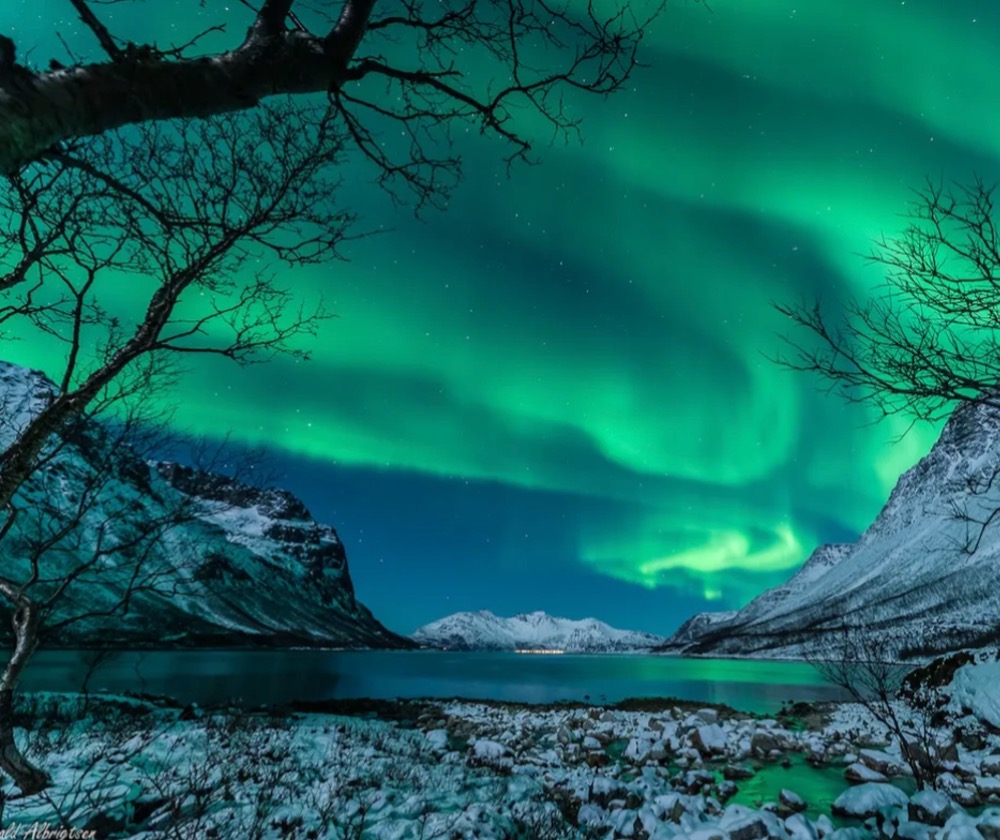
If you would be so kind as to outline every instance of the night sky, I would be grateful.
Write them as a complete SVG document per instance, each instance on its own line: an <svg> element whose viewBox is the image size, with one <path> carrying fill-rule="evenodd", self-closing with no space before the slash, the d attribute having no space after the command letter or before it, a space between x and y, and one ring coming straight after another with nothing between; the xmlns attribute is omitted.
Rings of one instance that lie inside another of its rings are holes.
<svg viewBox="0 0 1000 840"><path fill-rule="evenodd" d="M539 609L576 618L594 615L619 626L667 633L697 610L733 608L787 577L822 542L855 538L876 514L897 479L933 442L937 430L918 427L897 443L907 421L872 423L872 414L816 390L816 382L770 363L788 326L770 304L820 298L828 308L878 285L880 274L863 259L872 238L901 230L906 202L925 179L998 178L1000 4L962 0L713 0L711 7L674 0L652 28L632 90L608 100L574 99L570 104L583 119L584 142L549 146L537 120L521 124L539 137L538 165L515 167L508 179L501 144L473 136L462 143L466 177L447 211L416 220L372 188L360 164L337 201L361 215L359 228L384 232L346 246L350 261L297 272L289 279L308 301L322 294L338 317L324 325L308 364L282 360L244 370L216 362L200 366L183 381L176 423L186 433L261 447L317 518L335 524L347 548L358 594L389 627L404 632L456 610L490 609L502 615ZM242 6L180 1L101 8L112 28L137 39L180 42L219 15L231 25L215 46L238 41L250 14ZM95 54L64 0L16 0L0 20L37 63L64 56L52 26L84 53ZM22 342L5 347L5 357L34 366L52 366L46 345Z"/></svg>

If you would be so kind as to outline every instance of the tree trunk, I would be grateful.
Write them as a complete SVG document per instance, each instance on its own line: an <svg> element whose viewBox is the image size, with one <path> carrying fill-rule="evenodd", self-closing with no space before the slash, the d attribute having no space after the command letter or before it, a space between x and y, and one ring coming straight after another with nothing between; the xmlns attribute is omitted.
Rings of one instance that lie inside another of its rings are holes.
<svg viewBox="0 0 1000 840"><path fill-rule="evenodd" d="M190 59L173 58L150 47L132 45L116 60L36 73L14 62L14 43L0 35L0 145L0 174L11 175L61 142L74 138L101 134L125 125L167 118L198 117L253 108L263 98L274 95L327 92L340 86L349 77L348 66L364 34L375 0L347 0L336 26L324 38L299 30L287 31L268 20L260 20L251 28L242 46L222 54Z"/></svg>
<svg viewBox="0 0 1000 840"><path fill-rule="evenodd" d="M25 599L16 606L12 623L15 636L15 649L0 679L0 769L11 777L23 795L30 795L42 791L51 784L51 779L46 773L27 760L16 743L14 736L14 718L13 701L16 688L21 675L37 646L41 619L39 606Z"/></svg>

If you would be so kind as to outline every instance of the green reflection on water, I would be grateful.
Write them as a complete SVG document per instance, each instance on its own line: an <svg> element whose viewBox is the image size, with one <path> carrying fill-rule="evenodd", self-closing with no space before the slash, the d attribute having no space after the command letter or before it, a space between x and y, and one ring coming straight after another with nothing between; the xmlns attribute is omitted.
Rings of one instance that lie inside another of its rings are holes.
<svg viewBox="0 0 1000 840"><path fill-rule="evenodd" d="M777 802L781 789L788 789L798 794L807 804L806 816L816 820L821 814L831 815L833 801L849 787L844 777L844 765L816 767L809 764L802 755L792 754L788 756L789 766L785 767L780 764L769 764L762 767L752 778L737 782L739 789L730 802L755 807L764 802ZM909 795L916 789L912 779L902 778L891 782ZM832 818L836 825L855 825L857 821Z"/></svg>

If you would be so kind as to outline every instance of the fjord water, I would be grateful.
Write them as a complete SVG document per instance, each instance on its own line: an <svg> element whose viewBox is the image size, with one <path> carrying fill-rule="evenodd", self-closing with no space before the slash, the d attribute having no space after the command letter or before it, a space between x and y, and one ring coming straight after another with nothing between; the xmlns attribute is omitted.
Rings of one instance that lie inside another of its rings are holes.
<svg viewBox="0 0 1000 840"><path fill-rule="evenodd" d="M79 691L92 666L87 687L94 691L136 691L171 696L182 702L208 704L237 699L254 706L292 701L355 698L463 698L545 703L571 700L611 704L629 697L670 697L701 702L724 703L745 711L768 713L776 711L783 701L843 699L836 689L826 684L809 664L797 662L697 659L647 655L540 655L478 652L273 650L261 651L187 651L119 652L102 659L88 651L39 651L26 673L23 686L28 691Z"/></svg>

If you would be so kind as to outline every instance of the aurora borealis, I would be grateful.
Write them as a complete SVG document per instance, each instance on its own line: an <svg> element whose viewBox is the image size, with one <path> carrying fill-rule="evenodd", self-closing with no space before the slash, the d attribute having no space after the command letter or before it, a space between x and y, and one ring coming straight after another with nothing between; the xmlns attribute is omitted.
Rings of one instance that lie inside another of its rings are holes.
<svg viewBox="0 0 1000 840"><path fill-rule="evenodd" d="M490 609L501 614L539 609L576 618L594 615L619 626L665 633L701 609L732 608L786 578L820 542L854 538L875 516L896 480L933 442L937 430L917 427L898 442L905 420L874 424L871 414L815 391L816 383L771 363L786 327L771 302L820 299L829 307L880 282L863 257L873 237L898 230L910 191L924 180L998 177L1000 134L993 113L1000 94L994 49L1000 30L1000 8L987 0L815 0L809 3L672 0L650 30L632 91L605 100L574 100L585 142L537 147L538 165L505 171L500 143L472 138L462 144L466 177L447 211L419 219L393 206L359 174L336 199L380 234L348 244L348 262L297 271L293 284L307 301L322 294L338 318L324 325L308 364L281 360L241 370L219 362L198 365L182 383L175 423L189 434L262 447L317 518L334 523L345 542L359 596L388 626L404 632L456 610ZM248 19L244 7L180 1L107 7L109 22L163 42L181 42L221 15L231 26L214 44L228 45ZM64 0L16 0L5 13L4 27L42 59L62 54L52 26L75 45L87 43ZM22 342L6 347L5 358L43 368L50 362L46 345Z"/></svg>

